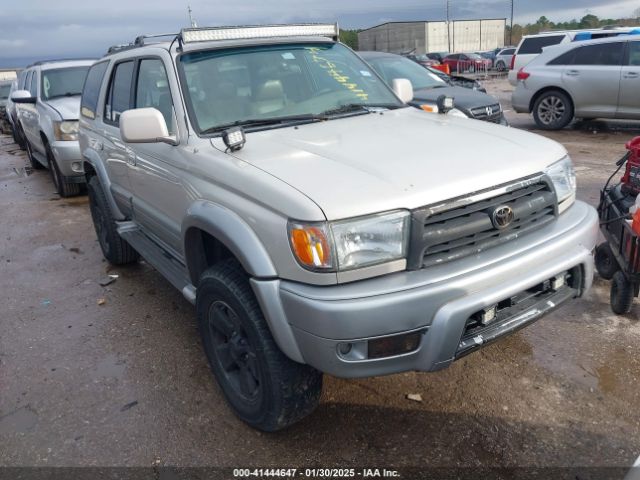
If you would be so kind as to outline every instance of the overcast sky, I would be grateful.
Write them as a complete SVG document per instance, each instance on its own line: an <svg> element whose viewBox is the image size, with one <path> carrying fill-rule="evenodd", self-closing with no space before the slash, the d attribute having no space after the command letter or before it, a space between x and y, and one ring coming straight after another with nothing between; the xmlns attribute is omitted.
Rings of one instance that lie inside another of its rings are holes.
<svg viewBox="0 0 640 480"><path fill-rule="evenodd" d="M228 1L190 0L4 0L0 13L0 67L22 66L28 62L53 57L101 56L110 45L129 42L140 34L174 32L188 24L187 5L191 5L198 25L228 25L237 24L336 21L344 28L364 28L388 21L405 20L439 20L444 19L446 0L234 0ZM637 0L515 0L515 22L526 23L544 15L553 21L568 20L581 17L588 13L611 18L628 17L640 4ZM451 0L451 19L490 18L504 18L510 15L510 0Z"/></svg>

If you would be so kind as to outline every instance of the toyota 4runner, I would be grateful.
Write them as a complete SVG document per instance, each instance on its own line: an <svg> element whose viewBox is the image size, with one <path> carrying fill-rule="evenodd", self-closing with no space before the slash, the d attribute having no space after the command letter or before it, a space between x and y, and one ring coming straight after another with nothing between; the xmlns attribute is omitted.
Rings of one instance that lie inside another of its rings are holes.
<svg viewBox="0 0 640 480"><path fill-rule="evenodd" d="M576 181L571 161L563 147L540 136L483 122L422 112L407 106L413 94L407 79L394 79L392 90L365 62L338 41L336 25L292 25L284 26L186 29L168 40L140 36L132 45L114 48L89 70L81 101L80 140L92 217L103 254L113 264L127 264L143 256L195 305L204 348L214 374L234 412L249 425L272 432L309 415L319 402L323 372L342 377L365 377L413 370L432 371L444 368L457 359L536 320L562 304L584 294L593 280L592 254L598 231L595 209L575 199ZM429 145L448 145L439 150L415 148L416 138ZM482 156L476 145L490 145L491 155Z"/></svg>

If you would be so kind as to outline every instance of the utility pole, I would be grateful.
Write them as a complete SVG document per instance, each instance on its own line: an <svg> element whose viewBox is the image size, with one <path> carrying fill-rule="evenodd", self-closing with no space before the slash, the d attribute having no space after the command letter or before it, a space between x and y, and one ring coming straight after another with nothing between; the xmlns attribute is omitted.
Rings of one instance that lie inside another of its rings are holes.
<svg viewBox="0 0 640 480"><path fill-rule="evenodd" d="M510 0L511 4L511 16L510 29L509 46L512 46L513 44L512 37L513 39L513 28L514 8L514 0Z"/></svg>
<svg viewBox="0 0 640 480"><path fill-rule="evenodd" d="M192 10L189 4L188 6L188 13L189 17L190 25L192 28L196 28L197 27L197 23L196 22L193 18L192 14Z"/></svg>
<svg viewBox="0 0 640 480"><path fill-rule="evenodd" d="M446 0L446 15L447 35L448 47L448 51L451 52L450 28L450 0Z"/></svg>

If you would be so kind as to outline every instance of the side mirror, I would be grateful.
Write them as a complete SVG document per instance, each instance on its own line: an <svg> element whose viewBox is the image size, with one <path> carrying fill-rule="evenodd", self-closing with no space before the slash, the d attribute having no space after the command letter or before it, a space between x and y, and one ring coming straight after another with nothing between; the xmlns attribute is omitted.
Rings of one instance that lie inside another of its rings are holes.
<svg viewBox="0 0 640 480"><path fill-rule="evenodd" d="M11 100L15 103L27 103L36 104L37 98L32 96L30 92L26 90L15 90L11 95Z"/></svg>
<svg viewBox="0 0 640 480"><path fill-rule="evenodd" d="M169 134L165 119L161 113L156 108L141 108L124 111L119 117L119 121L121 136L124 142L129 143L166 143L174 146L178 144L177 139Z"/></svg>
<svg viewBox="0 0 640 480"><path fill-rule="evenodd" d="M411 83L408 79L404 79L393 79L392 84L392 88L396 95L405 103L412 101L414 97L413 87Z"/></svg>

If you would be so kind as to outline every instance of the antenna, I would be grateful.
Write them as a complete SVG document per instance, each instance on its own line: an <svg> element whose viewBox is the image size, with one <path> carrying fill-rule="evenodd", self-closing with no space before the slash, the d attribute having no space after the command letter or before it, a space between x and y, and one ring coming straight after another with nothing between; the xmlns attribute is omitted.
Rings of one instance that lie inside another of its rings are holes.
<svg viewBox="0 0 640 480"><path fill-rule="evenodd" d="M192 10L189 4L188 6L188 12L190 24L191 28L197 28L197 24L192 15Z"/></svg>

